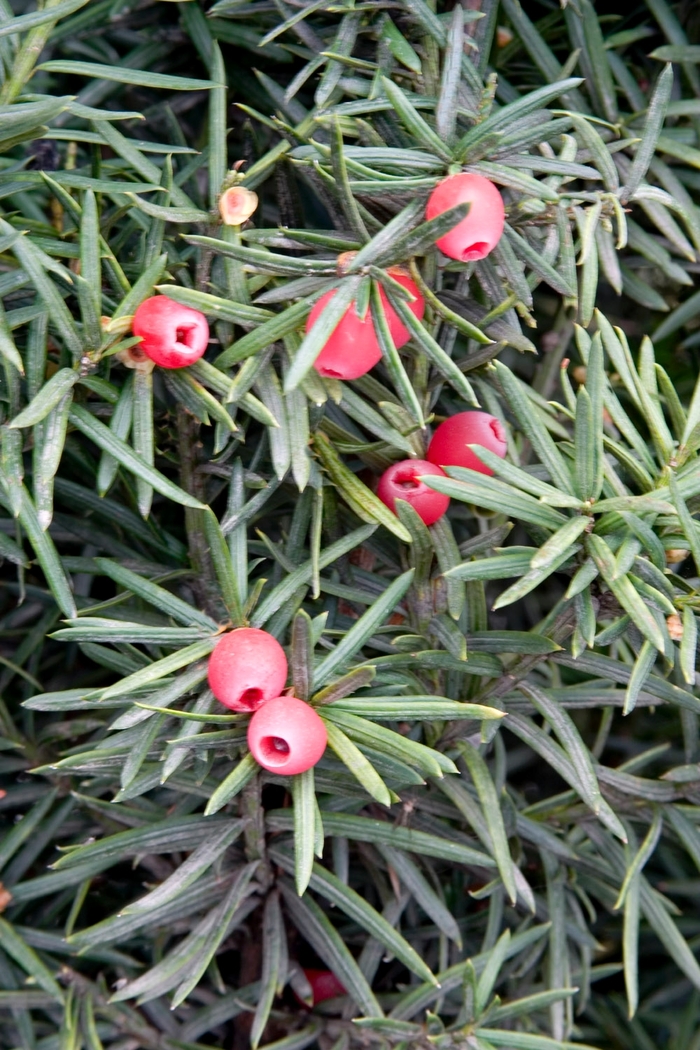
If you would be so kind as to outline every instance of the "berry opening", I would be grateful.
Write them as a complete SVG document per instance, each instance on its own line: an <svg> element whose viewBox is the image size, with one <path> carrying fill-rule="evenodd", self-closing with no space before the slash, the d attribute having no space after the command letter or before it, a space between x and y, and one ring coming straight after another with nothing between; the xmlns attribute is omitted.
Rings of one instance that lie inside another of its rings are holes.
<svg viewBox="0 0 700 1050"><path fill-rule="evenodd" d="M190 326L186 327L178 327L176 330L176 341L179 343L183 343L186 347L192 348L192 337L194 332L194 328Z"/></svg>
<svg viewBox="0 0 700 1050"><path fill-rule="evenodd" d="M462 261L470 261L479 260L485 257L489 251L489 247L488 242L475 242L464 250L462 254Z"/></svg>
<svg viewBox="0 0 700 1050"><path fill-rule="evenodd" d="M322 376L330 378L342 379L343 378L341 373L335 370L328 368L322 368L318 370Z"/></svg>
<svg viewBox="0 0 700 1050"><path fill-rule="evenodd" d="M263 699L263 693L261 689L252 687L247 689L242 692L237 701L248 710L255 711Z"/></svg>
<svg viewBox="0 0 700 1050"><path fill-rule="evenodd" d="M396 475L395 484L399 487L405 490L413 490L419 488L420 484L416 479L415 475L409 472L404 472Z"/></svg>
<svg viewBox="0 0 700 1050"><path fill-rule="evenodd" d="M275 736L268 736L262 738L259 743L259 749L260 755L269 765L281 767L286 764L290 753L290 749L288 744L283 738Z"/></svg>
<svg viewBox="0 0 700 1050"><path fill-rule="evenodd" d="M490 421L490 427L497 440L506 442L506 436L501 421L495 418Z"/></svg>

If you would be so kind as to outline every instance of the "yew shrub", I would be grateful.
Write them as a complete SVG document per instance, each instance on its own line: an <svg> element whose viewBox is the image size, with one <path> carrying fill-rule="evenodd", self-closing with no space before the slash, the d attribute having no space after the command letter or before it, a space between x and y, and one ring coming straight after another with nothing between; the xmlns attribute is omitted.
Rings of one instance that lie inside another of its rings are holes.
<svg viewBox="0 0 700 1050"><path fill-rule="evenodd" d="M699 26L694 4L416 0L0 0L0 810L0 1047L9 1050L305 1050L569 1050L699 1050L700 697L696 669L700 558L700 324ZM396 492L385 503L378 480L396 464L436 459L437 469L417 478L441 516L423 515ZM275 644L231 665L221 658L238 628L252 628ZM458 440L460 461L430 443L464 413L488 422ZM433 191L466 174L490 199L455 195L426 212ZM148 303L167 303L162 329L140 326ZM469 243L442 254L462 229Z"/></svg>

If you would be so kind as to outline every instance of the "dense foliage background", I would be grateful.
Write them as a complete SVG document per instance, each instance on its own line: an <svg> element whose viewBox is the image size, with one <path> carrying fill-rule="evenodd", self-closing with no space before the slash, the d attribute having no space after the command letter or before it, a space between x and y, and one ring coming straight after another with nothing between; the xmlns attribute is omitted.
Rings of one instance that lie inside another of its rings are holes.
<svg viewBox="0 0 700 1050"><path fill-rule="evenodd" d="M696 654L700 525L697 253L700 249L700 22L696 5L565 3L303 0L0 0L0 352L1 474L0 707L4 826L0 840L0 1046L28 1050L185 1050L200 1046L346 1049L352 1047L541 1050L579 1046L681 1050L700 1048L700 762ZM259 773L245 752L245 716L225 715L206 687L206 658L225 625L262 625L288 647L296 696L313 701L330 727L331 745L317 769L289 779ZM428 530L407 507L395 519L371 491L386 464L423 453L432 422L476 404L502 419L510 436L508 460L493 459L494 477L450 469L450 515ZM378 285L402 308L386 267L408 264L429 305L408 346L354 383L323 380L310 368L338 313L303 336L309 307L329 286L380 315ZM455 216L423 225L424 200L439 178L462 167L495 180L508 206L507 236L484 262L447 263L432 244ZM156 289L207 313L214 338L205 360L180 372L127 370L115 355L130 345L130 315ZM216 205L222 188L238 182L258 193L261 207L243 228L222 226ZM349 995L309 1011L303 967L332 968ZM336 255L360 252L340 277Z"/></svg>

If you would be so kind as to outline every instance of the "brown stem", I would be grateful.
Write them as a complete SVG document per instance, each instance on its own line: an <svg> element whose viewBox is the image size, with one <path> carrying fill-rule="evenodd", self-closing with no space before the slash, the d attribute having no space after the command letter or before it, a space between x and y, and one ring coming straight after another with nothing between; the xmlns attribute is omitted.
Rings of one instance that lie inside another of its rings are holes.
<svg viewBox="0 0 700 1050"><path fill-rule="evenodd" d="M537 373L532 384L535 390L548 400L554 395L560 381L561 363L567 352L574 333L574 325L566 308L562 308L549 332L543 334L541 341L544 358L538 366Z"/></svg>
<svg viewBox="0 0 700 1050"><path fill-rule="evenodd" d="M482 7L482 3L481 0L460 0L462 8L466 11L481 11ZM478 22L474 21L475 22L467 22L465 26L465 32L471 36L475 36Z"/></svg>
<svg viewBox="0 0 700 1050"><path fill-rule="evenodd" d="M225 615L218 590L213 562L203 529L201 512L193 508L185 507L185 522L190 558L193 571L192 586L198 606L216 619L220 619ZM196 470L200 451L199 430L201 424L179 404L177 411L177 426L181 487L201 502L206 504L206 477Z"/></svg>
<svg viewBox="0 0 700 1050"><path fill-rule="evenodd" d="M262 786L260 775L256 775L246 786L240 795L239 816L248 819L244 830L245 851L247 860L251 862L257 860L261 861L256 877L263 889L268 889L275 880L267 858L264 813L261 794Z"/></svg>
<svg viewBox="0 0 700 1050"><path fill-rule="evenodd" d="M199 607L217 619L224 618L225 612L217 584L214 566L204 532L200 510L185 507L185 522L190 558L194 576L192 586ZM199 439L200 423L179 403L177 413L177 425L181 486L187 492L203 503L207 503L207 478L197 471L202 446ZM195 286L202 291L208 290L214 254L205 248L200 254L196 265ZM216 236L218 226L214 226L205 231L210 235Z"/></svg>

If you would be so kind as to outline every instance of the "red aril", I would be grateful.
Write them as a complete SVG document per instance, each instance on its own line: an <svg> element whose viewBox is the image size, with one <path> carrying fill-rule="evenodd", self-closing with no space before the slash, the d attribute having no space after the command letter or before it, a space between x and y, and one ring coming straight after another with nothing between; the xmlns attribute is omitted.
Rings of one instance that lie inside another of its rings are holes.
<svg viewBox="0 0 700 1050"><path fill-rule="evenodd" d="M264 703L255 713L249 724L247 737L249 749L257 763L270 772L286 775L299 774L315 766L322 756L327 745L327 732L324 722L311 706L293 696L279 696Z"/></svg>
<svg viewBox="0 0 700 1050"><path fill-rule="evenodd" d="M468 446L472 444L478 444L504 459L507 449L506 433L499 419L485 412L477 411L468 411L456 414L439 425L428 447L426 458L432 463L442 467L455 466L465 467L487 475L493 475L493 471L484 464Z"/></svg>
<svg viewBox="0 0 700 1050"><path fill-rule="evenodd" d="M347 994L345 988L332 971L316 969L304 969L304 974L310 984L312 993L312 1001L314 1006L326 1000Z"/></svg>
<svg viewBox="0 0 700 1050"><path fill-rule="evenodd" d="M209 342L209 328L205 316L199 311L180 304L165 296L153 296L141 302L134 315L132 325L133 335L141 337L140 350L158 366L168 369L175 369L191 365L203 355Z"/></svg>
<svg viewBox="0 0 700 1050"><path fill-rule="evenodd" d="M209 684L215 697L230 710L241 712L254 712L264 703L280 695L286 683L288 666L284 650L274 637L265 631L255 628L240 628L222 635L209 660L208 671Z"/></svg>
<svg viewBox="0 0 700 1050"><path fill-rule="evenodd" d="M396 514L395 503L397 499L404 500L411 505L423 522L427 525L432 525L447 511L449 504L449 497L431 489L423 482L419 480L422 475L434 475L444 477L444 471L433 463L425 460L410 459L395 463L382 474L377 490L377 496Z"/></svg>
<svg viewBox="0 0 700 1050"><path fill-rule="evenodd" d="M314 366L321 376L347 380L359 378L378 363L382 355L369 307L364 318L358 317L354 301L343 315L316 360ZM379 293L392 339L397 350L410 339L410 334L389 302L384 290L380 285ZM402 268L392 268L387 272L414 297L407 304L412 313L419 319L423 317L424 301L416 285ZM308 317L306 328L307 333L313 328L326 305L336 295L336 289L332 289L321 297L314 305Z"/></svg>
<svg viewBox="0 0 700 1050"><path fill-rule="evenodd" d="M491 252L501 238L505 222L505 211L502 197L496 186L482 175L467 173L459 173L442 180L431 193L426 206L426 219L431 220L459 204L470 203L470 213L451 230L436 241L437 247L450 258L462 261L467 261L483 259Z"/></svg>

